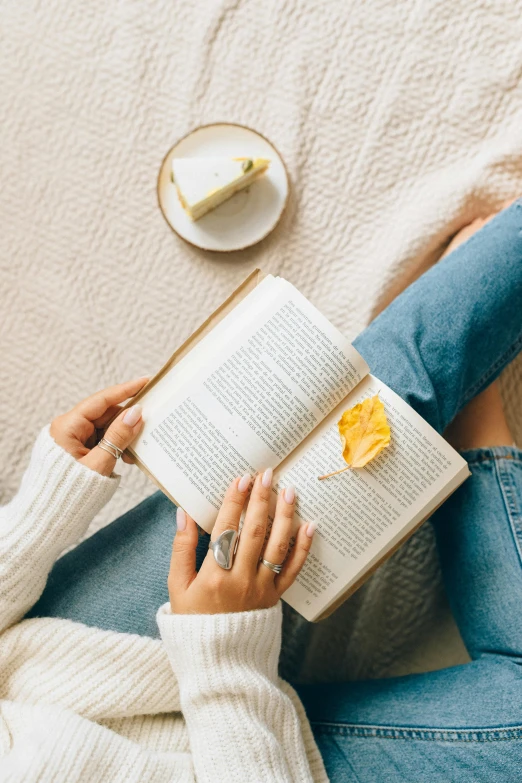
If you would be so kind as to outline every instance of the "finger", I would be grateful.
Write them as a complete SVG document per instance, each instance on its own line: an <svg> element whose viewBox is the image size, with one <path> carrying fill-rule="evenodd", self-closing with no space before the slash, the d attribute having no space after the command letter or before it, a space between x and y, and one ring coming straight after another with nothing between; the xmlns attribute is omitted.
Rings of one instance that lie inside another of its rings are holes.
<svg viewBox="0 0 522 783"><path fill-rule="evenodd" d="M196 569L196 549L198 542L198 535L196 523L184 510L178 507L176 518L177 528L173 543L171 562L168 580L169 594L171 599L176 592L186 590L197 574Z"/></svg>
<svg viewBox="0 0 522 783"><path fill-rule="evenodd" d="M106 425L117 417L122 412L122 406L118 405L114 406L110 406L104 415L103 415L98 419L93 422L97 432L97 437L92 444L85 444L91 448L97 445L98 440L106 434L103 431ZM125 452L120 459L127 464L135 464L135 460L133 456Z"/></svg>
<svg viewBox="0 0 522 783"><path fill-rule="evenodd" d="M96 429L103 429L121 412L122 408L120 405L111 405L101 416L93 421L93 423Z"/></svg>
<svg viewBox="0 0 522 783"><path fill-rule="evenodd" d="M292 585L299 573L305 562L311 547L315 530L315 523L303 523L298 529L295 542L288 556L282 571L280 574L276 576L275 583L277 590L280 596Z"/></svg>
<svg viewBox="0 0 522 783"><path fill-rule="evenodd" d="M122 412L118 417L110 426L104 436L104 439L108 441L122 451L129 446L137 436L143 425L141 405L137 404ZM115 466L116 460L112 454L101 448L98 443L85 457L82 458L81 462L90 468L104 475L109 476L112 472Z"/></svg>
<svg viewBox="0 0 522 783"><path fill-rule="evenodd" d="M223 532L231 529L238 530L242 512L248 496L248 491L251 484L251 476L247 473L243 477L234 479L227 491L223 503L219 512L213 529L211 538L214 540Z"/></svg>
<svg viewBox="0 0 522 783"><path fill-rule="evenodd" d="M283 564L287 555L290 541L294 525L295 501L295 490L293 486L288 486L280 492L278 499L273 523L263 556L263 558L272 563L278 565ZM261 565L260 572L264 578L273 580L275 573L268 568Z"/></svg>
<svg viewBox="0 0 522 783"><path fill-rule="evenodd" d="M81 414L91 421L97 420L106 413L109 408L119 404L136 395L145 386L149 379L149 375L120 384L112 386L98 392L79 403L77 407Z"/></svg>
<svg viewBox="0 0 522 783"><path fill-rule="evenodd" d="M240 540L237 553L237 564L252 572L256 572L259 560L265 541L268 520L269 504L272 493L272 469L269 468L255 478L241 532Z"/></svg>

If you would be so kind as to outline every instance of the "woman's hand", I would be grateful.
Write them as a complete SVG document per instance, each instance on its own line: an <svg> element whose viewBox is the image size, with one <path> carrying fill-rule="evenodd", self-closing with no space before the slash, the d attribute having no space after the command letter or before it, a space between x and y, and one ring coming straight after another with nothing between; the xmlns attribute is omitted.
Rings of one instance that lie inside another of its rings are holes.
<svg viewBox="0 0 522 783"><path fill-rule="evenodd" d="M265 545L271 487L272 471L269 469L256 477L242 528L234 561L231 570L223 570L216 562L210 549L198 573L195 569L195 553L198 537L196 524L182 509L178 509L177 530L174 540L168 585L172 612L183 614L194 613L209 614L245 611L272 607L295 580L305 561L312 542L314 524L302 524L296 533L294 546L288 554L293 529L295 492L291 486L282 491L278 498L273 525ZM214 541L224 530L238 530L241 516L247 498L251 479L247 476L235 480L229 488L215 524L212 535ZM285 565L278 575L260 562L261 556L271 563Z"/></svg>
<svg viewBox="0 0 522 783"><path fill-rule="evenodd" d="M120 404L137 394L148 383L149 377L143 377L138 379L107 388L85 399L67 413L56 418L51 424L50 433L57 444L83 464L102 475L109 476L115 467L116 460L114 456L96 445L103 436L121 450L126 449L138 434L143 424L140 405L135 405L119 415ZM105 432L105 426L117 415ZM132 461L124 455L123 458L127 463Z"/></svg>

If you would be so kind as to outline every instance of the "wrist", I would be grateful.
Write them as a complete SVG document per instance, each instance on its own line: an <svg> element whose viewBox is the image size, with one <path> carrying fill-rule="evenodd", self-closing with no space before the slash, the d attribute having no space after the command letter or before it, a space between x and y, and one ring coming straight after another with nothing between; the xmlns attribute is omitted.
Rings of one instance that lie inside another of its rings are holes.
<svg viewBox="0 0 522 783"><path fill-rule="evenodd" d="M282 618L281 601L271 608L223 614L172 614L168 603L158 610L157 620L161 635L174 670L180 681L188 676L210 681L217 677L230 677L231 670L252 669L260 670L274 682L278 675L278 664L281 645L281 626Z"/></svg>

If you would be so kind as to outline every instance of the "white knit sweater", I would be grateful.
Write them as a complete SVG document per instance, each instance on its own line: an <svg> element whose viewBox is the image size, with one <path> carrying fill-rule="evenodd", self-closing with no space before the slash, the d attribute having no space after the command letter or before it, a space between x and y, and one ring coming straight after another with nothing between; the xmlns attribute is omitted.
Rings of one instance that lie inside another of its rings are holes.
<svg viewBox="0 0 522 783"><path fill-rule="evenodd" d="M46 427L38 438L18 495L0 511L0 780L28 783L35 781L99 782L233 781L327 781L323 764L301 704L294 690L277 676L281 629L281 608L223 615L172 615L167 604L157 611L162 641L94 629L71 621L51 618L21 619L42 593L49 571L59 554L83 535L91 519L113 495L120 477L105 478L81 465L54 443Z"/></svg>

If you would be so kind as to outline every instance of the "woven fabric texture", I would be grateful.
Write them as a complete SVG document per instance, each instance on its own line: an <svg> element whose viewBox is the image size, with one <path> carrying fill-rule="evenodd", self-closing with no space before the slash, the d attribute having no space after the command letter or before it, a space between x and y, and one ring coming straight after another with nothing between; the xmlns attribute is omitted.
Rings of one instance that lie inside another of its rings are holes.
<svg viewBox="0 0 522 783"><path fill-rule="evenodd" d="M192 0L188 3L136 0L127 2L6 0L0 10L1 166L0 449L1 501L13 496L37 432L43 424L97 388L157 369L192 329L256 266L289 279L350 337L359 333L390 284L431 264L457 229L522 191L522 0L331 0L326 4L295 0ZM163 156L178 138L199 124L217 121L242 122L262 132L278 147L288 166L292 187L290 203L278 228L257 247L230 255L204 253L185 244L169 230L156 204L156 177ZM374 676L459 660L464 655L444 607L431 529L427 526L328 623L304 630L292 654L302 661L307 677ZM95 524L99 526L142 499L153 487L134 469ZM503 391L517 439L522 440L521 363L517 362L503 376Z"/></svg>

